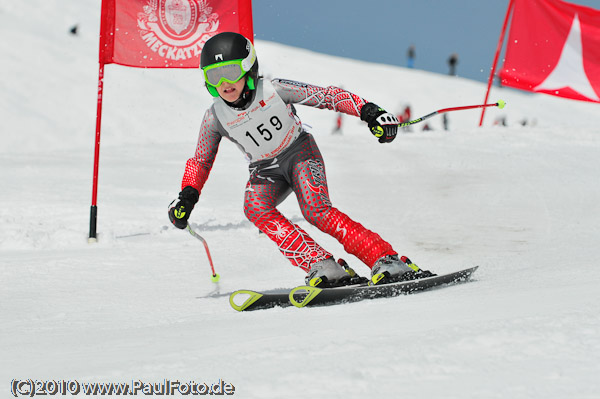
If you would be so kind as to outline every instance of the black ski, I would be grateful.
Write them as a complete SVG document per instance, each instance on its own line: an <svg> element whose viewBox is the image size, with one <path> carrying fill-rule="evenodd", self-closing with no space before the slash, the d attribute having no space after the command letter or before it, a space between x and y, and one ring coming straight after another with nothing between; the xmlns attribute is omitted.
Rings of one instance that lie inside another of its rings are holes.
<svg viewBox="0 0 600 399"><path fill-rule="evenodd" d="M294 306L301 307L325 305L360 301L366 299L380 298L397 296L401 294L409 294L441 286L448 286L448 285L468 280L478 267L476 266L471 268L451 273L413 280L405 281L373 286L365 285L324 289L314 287L304 286L297 287L290 291L289 300Z"/></svg>
<svg viewBox="0 0 600 399"><path fill-rule="evenodd" d="M478 267L476 266L471 268L447 274L414 280L372 286L361 284L332 288L319 288L307 286L301 286L291 289L283 289L261 292L246 290L235 291L230 297L230 304L235 310L246 311L271 308L279 306L284 307L292 305L299 307L326 305L362 301L360 300L397 296L401 294L408 294L429 289L436 287L445 286L468 280Z"/></svg>

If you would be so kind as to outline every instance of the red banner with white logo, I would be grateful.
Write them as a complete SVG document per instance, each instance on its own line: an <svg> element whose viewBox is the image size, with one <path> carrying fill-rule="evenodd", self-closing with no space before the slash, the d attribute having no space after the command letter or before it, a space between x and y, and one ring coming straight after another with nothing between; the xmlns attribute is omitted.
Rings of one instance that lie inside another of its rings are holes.
<svg viewBox="0 0 600 399"><path fill-rule="evenodd" d="M514 0L513 14L506 51L505 61L500 73L503 85L530 91L545 93L572 99L595 102L600 102L600 10L572 4L557 0Z"/></svg>
<svg viewBox="0 0 600 399"><path fill-rule="evenodd" d="M253 41L253 29L251 0L102 0L100 62L105 64L114 63L128 66L150 68L194 68L199 66L201 48L207 40L218 33L227 31L238 32Z"/></svg>

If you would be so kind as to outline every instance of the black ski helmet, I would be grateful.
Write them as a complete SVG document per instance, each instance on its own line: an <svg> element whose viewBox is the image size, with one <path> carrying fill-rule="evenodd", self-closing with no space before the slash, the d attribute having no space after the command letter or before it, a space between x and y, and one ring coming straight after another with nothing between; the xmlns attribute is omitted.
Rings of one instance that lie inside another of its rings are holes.
<svg viewBox="0 0 600 399"><path fill-rule="evenodd" d="M237 60L242 60L242 68L247 76L246 84L250 90L255 90L255 83L258 78L258 62L255 50L250 40L238 33L232 32L222 32L210 38L205 44L201 52L200 67L203 69L214 64ZM214 97L218 96L215 86L211 85L207 82L205 82L207 89Z"/></svg>

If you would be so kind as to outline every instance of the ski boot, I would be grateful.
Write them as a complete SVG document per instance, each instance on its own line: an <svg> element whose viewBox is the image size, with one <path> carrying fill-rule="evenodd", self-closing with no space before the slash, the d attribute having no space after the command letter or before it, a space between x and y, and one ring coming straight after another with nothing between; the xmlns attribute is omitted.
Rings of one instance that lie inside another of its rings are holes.
<svg viewBox="0 0 600 399"><path fill-rule="evenodd" d="M331 257L312 265L305 279L306 285L314 287L324 288L328 288L348 285L357 283L358 279L360 279L352 268L350 268L344 260L340 258L337 262Z"/></svg>
<svg viewBox="0 0 600 399"><path fill-rule="evenodd" d="M420 269L417 265L411 262L410 259L405 256L399 258L398 255L387 255L376 262L372 269L372 276L369 285L385 284L395 282L412 280L422 278L436 276L432 272Z"/></svg>

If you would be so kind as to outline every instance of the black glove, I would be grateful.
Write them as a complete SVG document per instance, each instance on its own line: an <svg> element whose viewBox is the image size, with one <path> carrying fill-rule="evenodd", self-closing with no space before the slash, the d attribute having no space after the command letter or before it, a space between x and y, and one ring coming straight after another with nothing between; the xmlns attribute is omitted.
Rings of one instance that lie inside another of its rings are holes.
<svg viewBox="0 0 600 399"><path fill-rule="evenodd" d="M370 130L373 135L378 138L380 143L388 143L393 141L397 134L398 126L399 122L397 118L383 109L372 103L367 103L361 108L360 119L367 122Z"/></svg>
<svg viewBox="0 0 600 399"><path fill-rule="evenodd" d="M175 206L170 208L168 213L170 219L174 226L180 229L186 229L188 219L193 209L199 198L199 192L194 188L190 186L186 186L179 194L179 200Z"/></svg>

